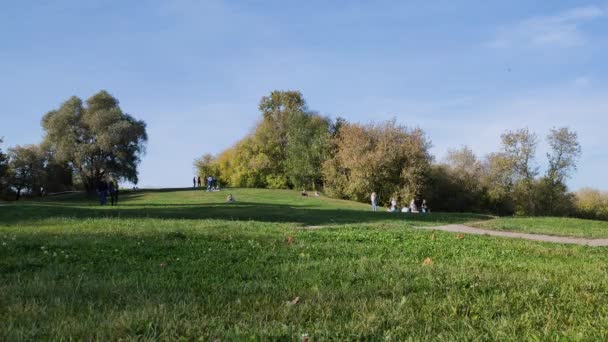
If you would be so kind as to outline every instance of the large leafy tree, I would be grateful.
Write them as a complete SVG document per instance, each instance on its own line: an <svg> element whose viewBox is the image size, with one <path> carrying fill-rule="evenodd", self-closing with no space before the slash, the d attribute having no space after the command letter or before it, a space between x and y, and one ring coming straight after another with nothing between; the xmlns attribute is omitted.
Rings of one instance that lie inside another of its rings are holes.
<svg viewBox="0 0 608 342"><path fill-rule="evenodd" d="M256 128L251 142L253 146L254 154L261 156L264 162L260 164L262 174L264 174L264 182L268 187L277 188L281 188L288 187L290 184L287 172L289 146L294 137L295 127L291 126L307 112L307 108L306 103L302 95L299 91L273 91L271 94L262 98L259 104L259 108L263 117L261 122Z"/></svg>
<svg viewBox="0 0 608 342"><path fill-rule="evenodd" d="M551 149L547 154L548 162L549 166L545 176L538 181L536 192L536 196L543 214L548 215L566 215L573 211L575 197L569 193L565 182L576 169L576 164L581 152L581 147L578 141L578 137L576 132L572 131L566 127L561 128L552 128L547 137L547 141Z"/></svg>
<svg viewBox="0 0 608 342"><path fill-rule="evenodd" d="M146 124L121 110L118 100L105 91L100 91L86 101L86 105L77 97L72 97L65 102L57 109L49 112L42 118L42 126L46 133L43 143L45 147L52 151L58 162L67 162L80 178L89 193L94 192L98 182L107 176L136 183L138 179L137 167L145 150L145 145L147 141Z"/></svg>
<svg viewBox="0 0 608 342"><path fill-rule="evenodd" d="M334 150L331 157L323 165L323 172L326 189L331 195L363 201L368 199L371 192L376 191L381 202L387 202L391 196L399 197L403 204L413 198L420 198L424 193L427 183L427 177L432 159L429 153L430 143L424 134L420 129L412 129L399 125L394 120L375 125L366 125L343 123L333 139Z"/></svg>
<svg viewBox="0 0 608 342"><path fill-rule="evenodd" d="M554 184L562 183L571 176L572 172L576 170L576 163L581 154L581 147L578 141L578 136L576 132L572 131L566 127L559 128L552 128L547 138L551 151L547 155L549 166L547 173L547 178L551 180Z"/></svg>
<svg viewBox="0 0 608 342"><path fill-rule="evenodd" d="M322 183L322 164L327 159L329 148L330 130L330 124L328 119L312 113L299 112L292 116L288 131L288 138L289 142L286 151L286 173L291 184L296 187L308 188L310 185L314 188Z"/></svg>
<svg viewBox="0 0 608 342"><path fill-rule="evenodd" d="M513 183L513 196L516 212L520 214L535 214L536 210L536 204L533 192L535 178L538 173L538 168L535 164L535 157L538 140L537 135L526 128L513 131L508 131L501 135L502 145L503 150L502 154L507 160L510 165L511 176Z"/></svg>
<svg viewBox="0 0 608 342"><path fill-rule="evenodd" d="M16 200L19 200L21 195L24 190L31 194L41 195L45 180L45 157L38 145L28 145L26 146L16 146L8 150L9 159L8 184L16 192Z"/></svg>

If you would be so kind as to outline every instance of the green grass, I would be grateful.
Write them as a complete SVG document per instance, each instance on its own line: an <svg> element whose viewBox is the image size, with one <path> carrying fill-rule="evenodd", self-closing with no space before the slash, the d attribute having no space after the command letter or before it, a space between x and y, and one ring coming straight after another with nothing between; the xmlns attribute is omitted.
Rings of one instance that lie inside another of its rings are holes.
<svg viewBox="0 0 608 342"><path fill-rule="evenodd" d="M608 336L608 255L605 249L467 235L463 240L448 233L409 229L413 226L465 222L485 218L478 215L440 214L400 216L383 212L371 213L367 205L325 198L301 198L296 191L234 189L237 204L224 204L226 193L206 193L198 191L157 191L124 195L120 208L98 207L76 195L0 207L0 337L1 341L62 339L215 340L255 339L274 340L297 340L306 333L314 340L394 340L459 339L482 340L563 339L605 340ZM324 229L303 229L311 225L329 227ZM433 265L423 265L424 258L432 258ZM299 296L298 304L287 304Z"/></svg>
<svg viewBox="0 0 608 342"><path fill-rule="evenodd" d="M608 221L600 221L570 218L542 217L504 217L486 221L473 223L472 225L477 227L491 229L541 234L563 236L590 238L608 238Z"/></svg>

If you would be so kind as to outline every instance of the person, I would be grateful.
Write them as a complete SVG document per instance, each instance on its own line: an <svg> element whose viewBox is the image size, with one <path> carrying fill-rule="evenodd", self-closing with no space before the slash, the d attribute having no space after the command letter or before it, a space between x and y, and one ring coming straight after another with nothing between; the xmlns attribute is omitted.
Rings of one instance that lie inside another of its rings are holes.
<svg viewBox="0 0 608 342"><path fill-rule="evenodd" d="M410 208L408 206L404 206L401 210L402 213L410 213Z"/></svg>
<svg viewBox="0 0 608 342"><path fill-rule="evenodd" d="M303 189L301 193L301 196L303 196L307 197L308 195L305 189Z"/></svg>
<svg viewBox="0 0 608 342"><path fill-rule="evenodd" d="M411 212L413 213L417 213L418 211L418 209L414 199L413 198L410 202L410 203L409 207Z"/></svg>
<svg viewBox="0 0 608 342"><path fill-rule="evenodd" d="M108 183L108 188L110 196L111 201L111 206L117 205L118 203L118 187L117 183L112 180L111 179Z"/></svg>
<svg viewBox="0 0 608 342"><path fill-rule="evenodd" d="M232 203L235 202L234 197L233 198L232 194L229 194L227 197L227 201L228 203Z"/></svg>
<svg viewBox="0 0 608 342"><path fill-rule="evenodd" d="M193 188L196 188L196 177L193 177Z"/></svg>
<svg viewBox="0 0 608 342"><path fill-rule="evenodd" d="M199 175L197 178L197 183L199 189L201 186L201 179Z"/></svg>
<svg viewBox="0 0 608 342"><path fill-rule="evenodd" d="M390 207L387 211L390 212L397 212L397 202L395 198L391 198Z"/></svg>
<svg viewBox="0 0 608 342"><path fill-rule="evenodd" d="M422 213L428 213L429 211L427 203L425 199L424 198L421 205L421 209Z"/></svg>
<svg viewBox="0 0 608 342"><path fill-rule="evenodd" d="M100 205L103 206L106 204L107 200L107 192L108 188L107 183L103 180L99 182L98 186L98 190L100 198Z"/></svg>
<svg viewBox="0 0 608 342"><path fill-rule="evenodd" d="M207 190L208 192L211 191L212 184L213 180L212 176L208 176L207 179Z"/></svg>
<svg viewBox="0 0 608 342"><path fill-rule="evenodd" d="M377 196L376 192L372 192L371 197L371 199L372 211L376 212L377 210Z"/></svg>
<svg viewBox="0 0 608 342"><path fill-rule="evenodd" d="M318 191L315 191L315 197L320 197L320 195Z"/></svg>

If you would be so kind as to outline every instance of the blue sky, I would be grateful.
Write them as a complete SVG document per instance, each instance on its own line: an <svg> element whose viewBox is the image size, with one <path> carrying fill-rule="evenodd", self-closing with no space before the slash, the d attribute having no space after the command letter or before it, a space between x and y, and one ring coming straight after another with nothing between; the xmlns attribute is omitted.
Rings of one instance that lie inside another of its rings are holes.
<svg viewBox="0 0 608 342"><path fill-rule="evenodd" d="M40 117L74 94L83 99L104 88L120 99L123 110L147 122L150 140L140 171L140 187L189 186L193 173L192 160L205 152L218 153L249 132L258 120L257 103L261 97L276 89L296 89L302 91L311 109L332 117L341 116L356 122L382 121L395 117L399 123L423 128L432 140L434 156L441 161L448 148L468 145L480 156L498 149L500 132L527 126L542 138L536 161L542 167L545 163L546 144L542 140L552 126L568 126L577 131L584 151L577 172L569 183L573 190L587 185L608 190L608 145L605 138L608 121L608 2L568 1L299 1L89 0L27 1L4 1L0 6L0 135L5 137L4 149L17 144L38 143L42 137Z"/></svg>

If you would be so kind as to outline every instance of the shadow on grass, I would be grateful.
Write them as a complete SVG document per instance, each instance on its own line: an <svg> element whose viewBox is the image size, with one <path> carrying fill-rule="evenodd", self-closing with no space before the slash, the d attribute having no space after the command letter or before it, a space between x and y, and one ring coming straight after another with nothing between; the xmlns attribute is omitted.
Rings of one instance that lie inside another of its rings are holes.
<svg viewBox="0 0 608 342"><path fill-rule="evenodd" d="M144 218L167 219L218 219L223 220L296 223L303 225L324 225L383 222L392 221L406 221L412 223L436 222L453 223L487 219L489 216L474 214L457 214L443 213L421 214L409 214L365 211L352 209L327 209L279 204L256 203L252 202L196 204L136 204L126 203L116 207L74 206L67 203L49 202L47 203L36 203L0 208L0 224L9 225L34 221L51 218Z"/></svg>

